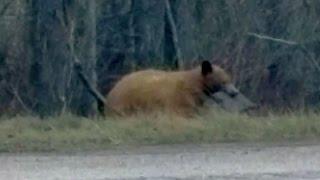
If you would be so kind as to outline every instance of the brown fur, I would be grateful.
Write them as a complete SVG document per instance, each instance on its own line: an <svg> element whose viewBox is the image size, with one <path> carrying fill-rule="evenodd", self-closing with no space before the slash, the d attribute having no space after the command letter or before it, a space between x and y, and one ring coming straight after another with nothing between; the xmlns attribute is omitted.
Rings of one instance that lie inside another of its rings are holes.
<svg viewBox="0 0 320 180"><path fill-rule="evenodd" d="M201 106L205 96L204 91L206 87L210 87L214 85L222 85L230 82L230 78L224 70L217 66L212 66L213 71L204 76L201 71L201 67L186 71L180 71L172 72L157 70L145 70L132 73L123 77L114 87L109 93L107 97L107 107L114 111L121 114L129 114L140 111L147 112L151 112L159 110L164 110L175 114L186 115L192 115L199 106Z"/></svg>

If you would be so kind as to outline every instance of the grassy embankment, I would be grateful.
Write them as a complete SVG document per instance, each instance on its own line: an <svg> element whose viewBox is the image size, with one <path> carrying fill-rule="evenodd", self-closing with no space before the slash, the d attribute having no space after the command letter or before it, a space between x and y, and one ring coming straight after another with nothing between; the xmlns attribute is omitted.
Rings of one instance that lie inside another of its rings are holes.
<svg viewBox="0 0 320 180"><path fill-rule="evenodd" d="M245 115L225 113L217 111L208 114L202 117L196 117L192 119L180 119L162 115L144 116L143 115L124 119L119 118L109 119L87 119L66 115L56 118L46 120L42 120L32 117L1 118L0 123L0 152L57 151L94 150L100 150L120 145L145 145L162 144L185 143L208 143L223 142L246 141L276 141L289 140L312 139L320 138L320 115L312 113L307 114L303 113L280 115L270 115L262 117L256 117Z"/></svg>

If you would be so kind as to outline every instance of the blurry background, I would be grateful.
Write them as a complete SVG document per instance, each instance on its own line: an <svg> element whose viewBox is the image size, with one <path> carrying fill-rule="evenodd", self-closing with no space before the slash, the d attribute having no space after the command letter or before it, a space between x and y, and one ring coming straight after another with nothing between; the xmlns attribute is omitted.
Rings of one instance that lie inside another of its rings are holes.
<svg viewBox="0 0 320 180"><path fill-rule="evenodd" d="M0 114L32 113L47 116L70 112L82 115L92 114L96 110L94 101L80 82L73 68L74 58L78 57L82 64L86 75L105 95L112 86L123 74L140 69L150 68L173 69L183 69L193 67L203 59L209 59L225 68L233 75L235 83L246 96L267 109L302 109L307 108L320 109L320 1L314 0L166 0L0 0Z"/></svg>

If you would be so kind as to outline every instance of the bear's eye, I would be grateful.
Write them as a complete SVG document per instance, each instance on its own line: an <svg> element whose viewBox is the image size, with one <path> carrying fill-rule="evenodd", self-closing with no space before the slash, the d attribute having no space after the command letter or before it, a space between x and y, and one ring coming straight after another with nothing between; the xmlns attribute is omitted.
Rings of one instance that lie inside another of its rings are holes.
<svg viewBox="0 0 320 180"><path fill-rule="evenodd" d="M226 82L225 80L221 82L222 87L223 86L227 84L227 80Z"/></svg>
<svg viewBox="0 0 320 180"><path fill-rule="evenodd" d="M230 78L226 78L224 79L223 79L221 84L224 85L226 85L230 83L231 81L231 79Z"/></svg>

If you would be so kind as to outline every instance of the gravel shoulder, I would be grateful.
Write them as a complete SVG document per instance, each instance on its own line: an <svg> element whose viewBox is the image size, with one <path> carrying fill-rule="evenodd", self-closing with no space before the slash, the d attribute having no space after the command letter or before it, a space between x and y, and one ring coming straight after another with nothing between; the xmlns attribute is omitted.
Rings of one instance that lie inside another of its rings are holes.
<svg viewBox="0 0 320 180"><path fill-rule="evenodd" d="M145 147L118 147L107 151L99 152L62 153L58 154L52 153L28 154L14 154L6 153L0 154L0 179L128 179L132 180L141 179L163 179L167 180L176 179L269 179L320 179L320 143L314 142L299 142L297 143L259 144L242 144L236 143L232 144L198 145L149 146Z"/></svg>

